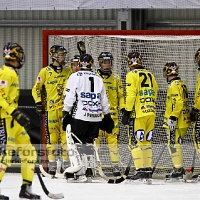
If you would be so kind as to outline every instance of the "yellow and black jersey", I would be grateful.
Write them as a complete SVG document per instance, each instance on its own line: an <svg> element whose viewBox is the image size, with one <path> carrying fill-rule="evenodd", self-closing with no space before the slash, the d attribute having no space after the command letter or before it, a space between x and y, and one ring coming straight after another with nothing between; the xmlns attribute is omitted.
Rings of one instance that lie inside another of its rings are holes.
<svg viewBox="0 0 200 200"><path fill-rule="evenodd" d="M190 114L188 102L188 89L185 83L178 77L172 79L169 83L167 91L166 108L164 118L164 127L167 127L166 123L167 123L169 117L172 116L176 117L178 120L178 128L185 128L190 126Z"/></svg>
<svg viewBox="0 0 200 200"><path fill-rule="evenodd" d="M193 107L198 109L199 111L200 109L200 72L198 75L196 86L195 94L194 99L194 103Z"/></svg>
<svg viewBox="0 0 200 200"><path fill-rule="evenodd" d="M132 111L131 117L136 118L134 117L138 118L143 117L149 115L156 115L156 102L158 90L158 87L157 82L153 74L144 68L142 67L138 69L135 69L129 72L126 77L126 110L128 111Z"/></svg>
<svg viewBox="0 0 200 200"><path fill-rule="evenodd" d="M66 85L66 81L72 73L72 69L70 68L63 68L61 72L61 69L60 72L54 70L51 65L41 69L39 73L35 84L32 90L32 94L34 99L36 103L42 101L42 95L44 95L44 101L46 104L45 106L47 111L53 110L56 109L63 107L64 93L64 89Z"/></svg>
<svg viewBox="0 0 200 200"><path fill-rule="evenodd" d="M19 80L18 75L14 68L11 67L7 65L3 65L0 69L0 118L5 118L9 116L18 106L19 92Z"/></svg>
<svg viewBox="0 0 200 200"><path fill-rule="evenodd" d="M99 69L95 72L97 72L97 75L101 77L103 81L106 91L107 96L110 104L110 113L113 119L114 118L118 118L118 109L126 108L125 107L124 91L123 89L122 82L120 76L113 72L109 75L105 74L105 75L101 73Z"/></svg>

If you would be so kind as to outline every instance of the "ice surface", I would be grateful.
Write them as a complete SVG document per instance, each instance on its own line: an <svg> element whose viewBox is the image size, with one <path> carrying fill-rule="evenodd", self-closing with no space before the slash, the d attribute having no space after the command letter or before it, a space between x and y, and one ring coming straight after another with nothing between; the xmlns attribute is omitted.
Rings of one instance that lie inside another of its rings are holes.
<svg viewBox="0 0 200 200"><path fill-rule="evenodd" d="M179 200L193 200L200 199L200 182L196 183L181 183L183 182L175 183L167 183L162 180L153 180L152 185L147 185L140 183L128 184L124 183L116 184L109 184L101 180L101 181L93 183L68 183L63 179L51 179L44 177L43 179L46 186L48 190L52 193L63 193L66 200ZM15 200L19 199L19 192L22 180L21 179L21 175L18 173L6 173L4 178L1 184L1 193L10 197L10 200ZM34 192L42 196L42 200L51 199L45 195L41 187L38 179L35 173L33 184L33 192Z"/></svg>

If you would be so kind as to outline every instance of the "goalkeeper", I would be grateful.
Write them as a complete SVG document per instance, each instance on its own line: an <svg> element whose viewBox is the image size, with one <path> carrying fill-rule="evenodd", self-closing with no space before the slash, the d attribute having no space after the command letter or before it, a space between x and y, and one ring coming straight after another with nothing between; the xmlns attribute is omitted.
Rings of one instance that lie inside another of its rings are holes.
<svg viewBox="0 0 200 200"><path fill-rule="evenodd" d="M130 67L130 71L126 77L126 105L122 120L123 125L129 125L129 145L136 169L135 173L131 176L131 180L144 179L151 178L152 166L152 149L151 144L154 127L155 122L156 110L156 101L157 97L158 87L156 80L153 74L147 70L142 66L142 55L138 52L130 52L127 57L128 66Z"/></svg>
<svg viewBox="0 0 200 200"><path fill-rule="evenodd" d="M163 126L166 130L168 142L168 149L170 153L174 167L174 169L169 176L172 178L177 178L182 177L185 172L183 165L183 155L182 150L181 143L190 125L190 115L188 103L188 89L185 83L178 76L178 68L179 68L175 62L170 63L166 63L166 64L163 70L163 73L167 80L168 85L166 103L166 107L164 117L164 124Z"/></svg>
<svg viewBox="0 0 200 200"><path fill-rule="evenodd" d="M110 110L111 116L114 122L114 128L112 132L112 134L108 134L106 131L100 130L98 138L96 141L96 144L99 145L102 139L103 133L105 134L106 140L108 144L109 151L112 164L113 175L116 176L120 176L121 174L119 168L119 156L120 158L119 151L118 143L119 133L119 119L118 121L119 115L118 110L124 111L125 107L124 92L123 90L121 78L116 73L112 72L113 58L112 54L109 52L101 52L101 53L98 58L100 68L98 70L97 68L97 73L102 79L104 83L105 89L106 87L106 92L110 105Z"/></svg>
<svg viewBox="0 0 200 200"><path fill-rule="evenodd" d="M51 64L40 70L37 79L33 88L32 89L32 94L36 104L36 109L37 113L41 116L45 114L46 122L46 137L48 158L49 162L48 167L49 169L48 174L55 175L57 167L56 158L56 147L58 143L61 143L63 164L62 165L63 171L69 164L69 160L67 152L66 137L66 133L62 129L62 112L64 96L64 88L66 84L67 79L72 73L72 69L69 67L65 67L67 50L62 46L58 45L54 45L49 49L49 54L52 60ZM42 94L44 98L44 104L42 98Z"/></svg>
<svg viewBox="0 0 200 200"><path fill-rule="evenodd" d="M1 146L0 151L0 169L0 182L1 182L6 171L7 167L11 165L12 153L13 150L16 150L20 158L21 162L21 169L22 183L21 190L18 197L25 199L41 199L39 195L34 194L31 190L31 187L34 176L34 172L35 164L37 157L35 147L31 144L29 136L26 131L25 128L28 130L31 125L29 118L18 109L19 89L19 79L17 70L23 67L24 61L24 50L19 44L15 43L7 43L4 47L3 51L3 55L5 63L0 70L0 100L1 104L0 109L0 126L1 130L0 141ZM0 200L9 200L9 197L0 194Z"/></svg>
<svg viewBox="0 0 200 200"><path fill-rule="evenodd" d="M98 77L96 73L92 71L93 60L92 56L88 54L80 55L79 68L80 66L80 71L73 73L69 78L67 83L64 102L63 115L63 130L67 130L66 129L67 124L71 124L71 131L76 135L70 138L69 137L70 143L68 146L70 152L74 152L69 156L72 167L65 170L66 174L65 175L67 179L74 179L74 181L83 182L88 181L85 175L86 169L85 155L87 155L90 147L89 145L93 144L94 138L98 137L99 128L101 120L105 130L109 133L111 133L114 127L114 123L110 115L110 108L103 83L100 77ZM81 161L79 158L78 154L82 155ZM78 149L80 153L73 153L77 150ZM102 121L102 112L104 114L104 118ZM73 113L72 117L70 113Z"/></svg>

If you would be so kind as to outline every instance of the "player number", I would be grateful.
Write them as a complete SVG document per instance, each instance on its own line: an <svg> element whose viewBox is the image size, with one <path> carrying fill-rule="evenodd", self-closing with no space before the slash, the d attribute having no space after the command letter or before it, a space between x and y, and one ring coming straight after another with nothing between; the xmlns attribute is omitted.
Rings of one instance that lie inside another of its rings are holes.
<svg viewBox="0 0 200 200"><path fill-rule="evenodd" d="M145 74L147 73L140 72L139 75L141 77L143 77L143 79L141 83L141 87L149 87L149 85L150 84L146 83L148 78L149 78L151 83L151 87L153 87L152 75L149 73Z"/></svg>
<svg viewBox="0 0 200 200"><path fill-rule="evenodd" d="M89 77L89 81L91 82L91 92L94 92L94 77Z"/></svg>

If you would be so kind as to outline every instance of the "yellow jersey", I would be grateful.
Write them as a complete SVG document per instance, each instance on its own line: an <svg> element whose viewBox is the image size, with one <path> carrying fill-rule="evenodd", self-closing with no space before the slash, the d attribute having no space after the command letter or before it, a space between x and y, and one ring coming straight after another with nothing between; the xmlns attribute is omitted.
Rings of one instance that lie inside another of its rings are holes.
<svg viewBox="0 0 200 200"><path fill-rule="evenodd" d="M98 76L99 76L102 78L106 91L106 92L110 106L110 113L112 118L118 118L118 109L126 108L125 107L125 105L124 92L121 79L118 74L117 74L113 72L109 75L102 74L99 68L96 72Z"/></svg>
<svg viewBox="0 0 200 200"><path fill-rule="evenodd" d="M8 65L4 64L0 69L0 118L3 118L10 117L10 115L18 106L18 101L20 92L19 83L19 78L16 70L12 67Z"/></svg>
<svg viewBox="0 0 200 200"><path fill-rule="evenodd" d="M66 86L66 81L72 73L72 69L70 67L66 67L62 68L59 72L55 71L51 65L41 69L37 77L37 79L33 88L32 89L32 95L35 101L35 103L43 101L42 100L42 96L44 99L45 105L45 109L48 111L57 109L63 107L64 93L64 89Z"/></svg>
<svg viewBox="0 0 200 200"><path fill-rule="evenodd" d="M163 127L167 127L167 125L166 124L170 116L173 116L177 118L178 120L177 124L178 128L186 128L190 126L190 114L188 96L188 89L185 83L178 77L172 79L168 84L166 103L166 108L164 116L164 123Z"/></svg>
<svg viewBox="0 0 200 200"><path fill-rule="evenodd" d="M143 67L136 69L132 70L127 74L126 79L126 108L124 108L128 111L132 111L131 116L131 117L136 118L138 118L150 115L156 115L156 104L158 89L158 85L156 80L153 74L144 68Z"/></svg>

